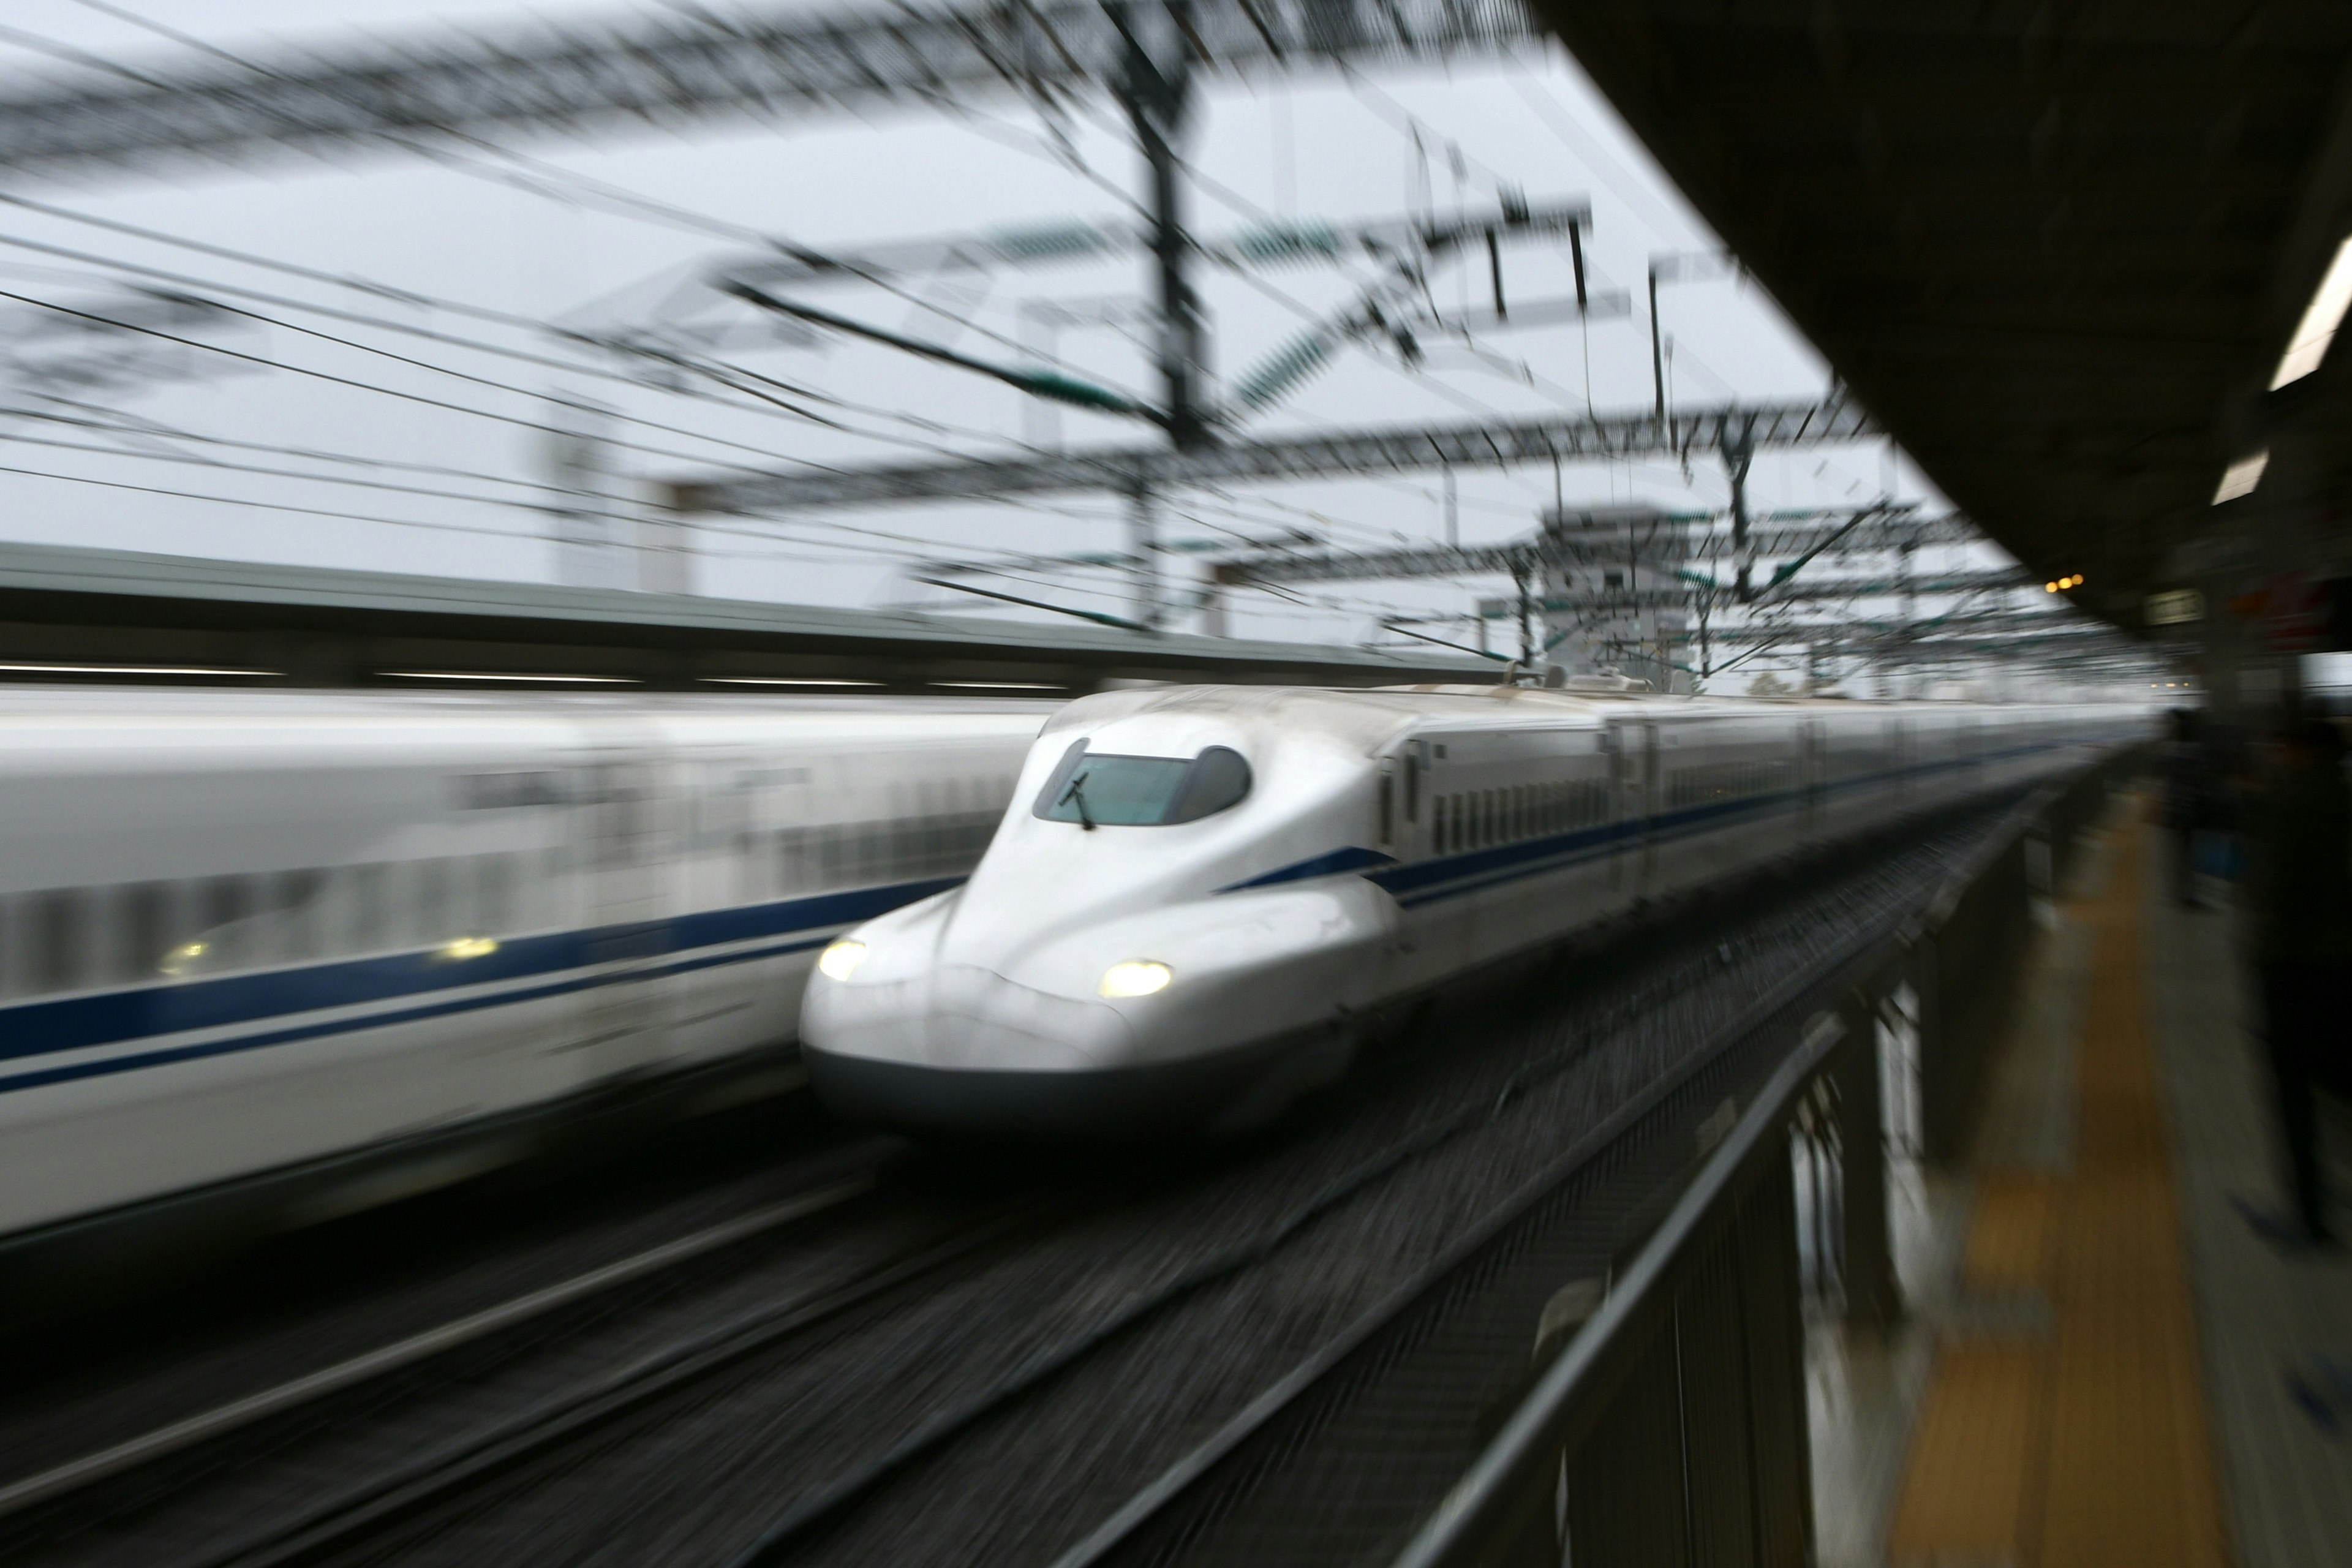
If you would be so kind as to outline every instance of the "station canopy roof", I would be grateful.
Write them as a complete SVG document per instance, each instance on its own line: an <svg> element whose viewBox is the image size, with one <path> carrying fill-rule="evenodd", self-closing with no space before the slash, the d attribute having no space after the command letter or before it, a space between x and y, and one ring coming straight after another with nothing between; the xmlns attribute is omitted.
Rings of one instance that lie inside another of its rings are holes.
<svg viewBox="0 0 2352 1568"><path fill-rule="evenodd" d="M2137 625L2147 593L2194 575L2200 545L2252 516L2212 504L2225 466L2272 440L2302 440L2309 460L2273 466L2267 504L2341 520L2347 486L2340 439L2352 399L2339 353L2305 384L2271 395L2272 371L2352 221L2352 5L2336 0L1535 0L1547 19L1709 223L1941 489L2040 575L2085 574L2084 602L2111 621Z"/></svg>

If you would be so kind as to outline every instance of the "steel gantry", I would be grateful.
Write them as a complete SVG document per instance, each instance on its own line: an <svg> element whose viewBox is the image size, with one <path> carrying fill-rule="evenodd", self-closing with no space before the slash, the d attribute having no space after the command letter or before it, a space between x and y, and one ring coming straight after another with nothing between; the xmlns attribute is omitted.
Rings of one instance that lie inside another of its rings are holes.
<svg viewBox="0 0 2352 1568"><path fill-rule="evenodd" d="M1001 0L997 4L846 7L826 14L721 16L707 11L589 25L551 26L505 38L467 34L392 47L374 42L341 55L281 53L245 68L213 58L150 67L118 81L81 78L0 98L0 170L19 176L135 167L169 155L238 162L276 147L311 151L442 137L478 138L517 130L607 130L734 115L772 120L901 102L949 107L976 93L1008 92L1047 100L1107 89L1120 78L1128 46L1112 8L1096 0ZM1198 69L1243 76L1397 62L1432 62L1536 47L1543 37L1517 0L1191 0L1186 32Z"/></svg>
<svg viewBox="0 0 2352 1568"><path fill-rule="evenodd" d="M1664 422L1646 411L1634 415L1502 420L1435 426L1296 435L1209 445L1184 451L1139 447L1056 455L966 459L686 480L670 487L670 504L679 511L757 515L930 500L989 500L1082 491L1133 492L1139 486L1162 490L1192 486L1322 479L1444 468L1480 468L1664 456L1682 458L1718 447L1727 423L1748 428L1759 448L1796 448L1878 439L1885 432L1860 406L1835 397L1830 401L1674 411Z"/></svg>

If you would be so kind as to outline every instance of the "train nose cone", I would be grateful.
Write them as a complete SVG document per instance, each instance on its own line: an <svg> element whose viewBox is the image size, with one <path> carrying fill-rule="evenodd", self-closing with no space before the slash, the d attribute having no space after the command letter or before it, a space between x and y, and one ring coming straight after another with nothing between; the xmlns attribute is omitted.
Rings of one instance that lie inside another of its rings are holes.
<svg viewBox="0 0 2352 1568"><path fill-rule="evenodd" d="M807 1042L826 1055L946 1069L1015 1071L1085 1070L1120 1063L1132 1056L1135 1036L1118 1012L1100 1000L1063 997L1016 984L977 965L946 964L900 981L832 985L812 991L803 1026Z"/></svg>
<svg viewBox="0 0 2352 1568"><path fill-rule="evenodd" d="M970 965L946 965L937 971L930 992L926 1037L929 1061L936 1066L980 1069L1044 1070L1096 1068L1120 1063L1131 1057L1136 1040L1126 1020L1106 1002L1058 996L1012 982L986 969Z"/></svg>
<svg viewBox="0 0 2352 1568"><path fill-rule="evenodd" d="M853 1121L896 1126L1012 1128L1066 1125L1062 1100L1110 1068L1131 1058L1136 1040L1126 1021L1106 1003L1059 996L1021 985L975 965L945 965L903 981L831 985L811 992L803 1020L803 1055L814 1088L833 1112Z"/></svg>

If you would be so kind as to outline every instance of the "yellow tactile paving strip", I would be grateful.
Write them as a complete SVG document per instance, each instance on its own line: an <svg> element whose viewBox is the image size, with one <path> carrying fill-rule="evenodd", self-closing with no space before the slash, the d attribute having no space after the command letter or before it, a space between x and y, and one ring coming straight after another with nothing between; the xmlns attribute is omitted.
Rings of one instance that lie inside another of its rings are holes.
<svg viewBox="0 0 2352 1568"><path fill-rule="evenodd" d="M2094 942L2079 1061L2081 1121L2074 1170L2060 1177L1986 1173L1965 1259L1969 1289L1991 1296L2044 1296L2053 1327L2047 1338L1966 1339L1945 1345L1923 1410L1888 1546L1897 1568L2222 1568L2227 1557L2158 1089L2144 1016L2137 824L2132 826L2102 896L2067 909L2092 930Z"/></svg>

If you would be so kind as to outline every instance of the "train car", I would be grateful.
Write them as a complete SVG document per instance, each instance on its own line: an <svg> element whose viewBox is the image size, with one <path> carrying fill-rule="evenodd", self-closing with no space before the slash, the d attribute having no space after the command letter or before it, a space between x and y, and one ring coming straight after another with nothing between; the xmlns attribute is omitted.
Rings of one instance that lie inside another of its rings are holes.
<svg viewBox="0 0 2352 1568"><path fill-rule="evenodd" d="M787 1073L801 988L814 953L844 928L960 883L989 841L1050 703L1023 702L299 693L16 689L0 694L0 1252L131 1215L241 1204L265 1225L319 1215L459 1176L524 1152L568 1110L641 1086L684 1083L743 1093L741 1069Z"/></svg>
<svg viewBox="0 0 2352 1568"><path fill-rule="evenodd" d="M1345 1069L1370 1021L1476 969L1669 899L1967 801L2021 791L2145 730L2138 708L1741 700L1596 695L1505 687L1339 691L1245 688L1164 689L1089 696L1059 711L1029 754L1012 809L969 883L861 926L825 952L803 1002L803 1058L821 1098L846 1118L907 1127L1111 1136L1139 1127L1232 1129L1255 1124Z"/></svg>

